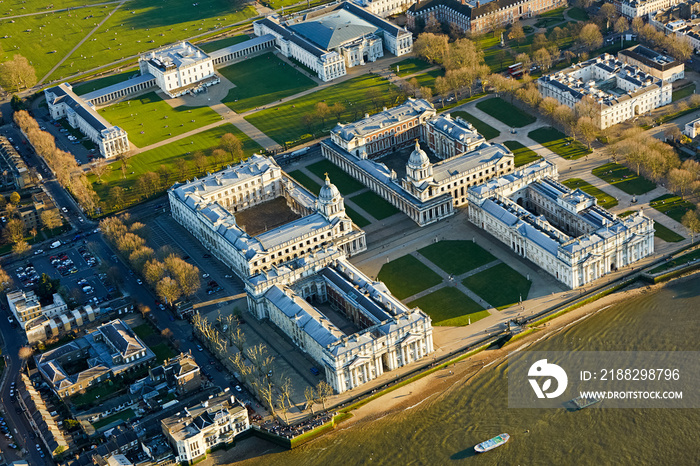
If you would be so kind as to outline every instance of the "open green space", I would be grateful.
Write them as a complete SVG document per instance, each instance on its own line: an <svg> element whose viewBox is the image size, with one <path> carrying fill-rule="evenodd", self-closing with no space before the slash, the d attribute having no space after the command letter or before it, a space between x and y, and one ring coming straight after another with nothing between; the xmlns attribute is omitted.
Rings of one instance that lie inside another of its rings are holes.
<svg viewBox="0 0 700 466"><path fill-rule="evenodd" d="M591 153L591 151L583 144L566 136L558 130L552 127L544 127L532 131L527 135L532 139L546 147L553 152L566 159L577 159Z"/></svg>
<svg viewBox="0 0 700 466"><path fill-rule="evenodd" d="M112 415L102 418L94 423L92 424L95 429L99 429L108 425L116 421L123 420L128 420L136 416L132 408L128 408Z"/></svg>
<svg viewBox="0 0 700 466"><path fill-rule="evenodd" d="M536 121L535 117L521 110L499 97L479 101L476 105L477 108L507 125L513 127L518 128L526 126Z"/></svg>
<svg viewBox="0 0 700 466"><path fill-rule="evenodd" d="M517 141L505 141L503 144L514 153L514 164L516 168L527 164L542 158L535 152Z"/></svg>
<svg viewBox="0 0 700 466"><path fill-rule="evenodd" d="M481 50L485 50L491 47L495 46L500 43L500 37L491 33L486 33L476 37L472 37L471 40L476 43L476 44Z"/></svg>
<svg viewBox="0 0 700 466"><path fill-rule="evenodd" d="M500 132L496 129L482 121L470 114L464 111L456 111L450 113L454 117L459 117L471 123L480 134L483 135L486 140L489 140L499 136Z"/></svg>
<svg viewBox="0 0 700 466"><path fill-rule="evenodd" d="M696 249L686 254L681 255L670 260L661 265L656 267L648 272L654 274L660 273L680 265L688 264L697 260L700 259L700 249Z"/></svg>
<svg viewBox="0 0 700 466"><path fill-rule="evenodd" d="M666 194L650 201L650 206L680 223L682 221L682 217L690 210L696 210L696 205L673 194Z"/></svg>
<svg viewBox="0 0 700 466"><path fill-rule="evenodd" d="M46 11L51 3L47 2L44 0L6 0L0 3L0 17L5 16L25 14ZM85 0L63 0L58 4L49 9L68 8L73 8L86 5ZM94 3L98 3L96 0Z"/></svg>
<svg viewBox="0 0 700 466"><path fill-rule="evenodd" d="M308 89L315 87L316 83L311 79L270 52L217 70L221 74L236 85L223 100L228 107L239 113L262 106Z"/></svg>
<svg viewBox="0 0 700 466"><path fill-rule="evenodd" d="M428 87L435 91L434 88L435 81L437 77L443 77L445 74L445 70L441 68L437 68L439 69L432 70L425 73L414 76L411 80L416 79L420 87Z"/></svg>
<svg viewBox="0 0 700 466"><path fill-rule="evenodd" d="M617 205L618 205L618 200L614 197L606 193L600 189L579 178L572 178L561 182L563 184L571 189L580 189L586 193L596 197L598 204L605 209L609 209Z"/></svg>
<svg viewBox="0 0 700 466"><path fill-rule="evenodd" d="M98 111L107 121L127 131L130 141L138 147L144 147L221 120L221 116L209 107L191 107L181 106L174 109L153 91L143 95L102 108Z"/></svg>
<svg viewBox="0 0 700 466"><path fill-rule="evenodd" d="M363 193L355 196L348 198L368 213L377 220L382 220L400 212L397 208L375 193L371 191L367 191Z"/></svg>
<svg viewBox="0 0 700 466"><path fill-rule="evenodd" d="M401 77L413 74L428 68L432 66L431 64L421 59L417 58L408 58L397 63L391 66L392 71L397 74L397 76ZM399 69L398 73L396 72L397 68Z"/></svg>
<svg viewBox="0 0 700 466"><path fill-rule="evenodd" d="M384 105L393 106L397 104L396 99L392 100L396 87L382 78L374 75L363 75L357 77L290 101L255 113L246 117L247 120L270 137L282 145L325 135L339 122L356 121L368 112L381 110ZM316 116L316 104L323 101L331 108L337 101L346 108L340 115L331 114L322 120ZM372 97L373 92L378 94Z"/></svg>
<svg viewBox="0 0 700 466"><path fill-rule="evenodd" d="M73 91L78 95L83 95L127 80L133 77L139 76L140 72L138 68L133 68L129 70L94 79L82 83L78 83L73 86Z"/></svg>
<svg viewBox="0 0 700 466"><path fill-rule="evenodd" d="M571 18L580 21L587 21L589 20L589 16L587 12L582 8L578 7L573 7L568 10L567 15Z"/></svg>
<svg viewBox="0 0 700 466"><path fill-rule="evenodd" d="M206 53L210 53L216 51L220 49L234 45L250 40L250 36L246 34L237 35L216 40L198 44L196 45Z"/></svg>
<svg viewBox="0 0 700 466"><path fill-rule="evenodd" d="M91 173L88 177L99 198L102 213L108 213L138 203L148 195L139 189L137 181L147 172L162 173L161 182L150 195L153 196L161 194L176 182L191 179L195 176L201 176L208 171L213 172L239 160L228 159L220 162L210 156L211 150L217 147L222 134L231 133L241 141L245 158L262 149L259 145L231 124L225 124L138 154L127 159L123 174L120 161L112 162L101 183ZM201 169L194 165L194 154L202 150L206 156L206 165ZM123 202L118 206L110 190L118 185L123 191Z"/></svg>
<svg viewBox="0 0 700 466"><path fill-rule="evenodd" d="M320 191L321 185L320 185L303 172L300 170L295 170L287 173L289 175L311 192L316 195L318 195Z"/></svg>
<svg viewBox="0 0 700 466"><path fill-rule="evenodd" d="M325 159L305 167L311 172L319 178L325 181L325 174L327 173L332 184L334 184L343 195L349 195L364 188L364 186L330 161Z"/></svg>
<svg viewBox="0 0 700 466"><path fill-rule="evenodd" d="M489 312L485 310L470 298L459 290L453 287L443 287L425 296L411 302L407 304L410 308L419 307L431 317L433 326L464 326L489 316Z"/></svg>
<svg viewBox="0 0 700 466"><path fill-rule="evenodd" d="M676 90L673 90L672 95L672 101L674 102L689 96L695 93L696 86L694 82L690 84Z"/></svg>
<svg viewBox="0 0 700 466"><path fill-rule="evenodd" d="M636 210L628 210L621 213L617 214L618 217L623 218L636 213L637 212L639 212Z"/></svg>
<svg viewBox="0 0 700 466"><path fill-rule="evenodd" d="M443 240L421 249L418 252L447 273L451 275L459 275L480 267L497 259L494 256L484 249L472 241L448 240Z"/></svg>
<svg viewBox="0 0 700 466"><path fill-rule="evenodd" d="M657 222L654 223L655 232L655 236L667 242L679 242L685 239L685 238L672 230Z"/></svg>
<svg viewBox="0 0 700 466"><path fill-rule="evenodd" d="M656 188L656 184L641 176L639 176L628 168L622 165L614 163L609 163L592 169L592 174L621 190L629 194L636 195L644 194Z"/></svg>
<svg viewBox="0 0 700 466"><path fill-rule="evenodd" d="M154 352L155 356L155 361L163 361L172 358L177 354L167 345L168 344L164 342L154 345L150 346L150 349Z"/></svg>
<svg viewBox="0 0 700 466"><path fill-rule="evenodd" d="M352 208L345 205L345 210L347 214L351 219L358 227L362 228L372 223L371 222Z"/></svg>
<svg viewBox="0 0 700 466"><path fill-rule="evenodd" d="M421 262L415 257L411 255L406 255L383 265L379 273L377 278L387 286L394 296L400 299L405 299L442 282L441 277Z"/></svg>
<svg viewBox="0 0 700 466"><path fill-rule="evenodd" d="M520 298L525 301L532 283L505 263L500 263L483 271L465 278L461 283L497 309L502 309L519 302Z"/></svg>
<svg viewBox="0 0 700 466"><path fill-rule="evenodd" d="M134 332L140 339L144 340L150 336L155 335L155 332L149 324L145 323L131 328Z"/></svg>

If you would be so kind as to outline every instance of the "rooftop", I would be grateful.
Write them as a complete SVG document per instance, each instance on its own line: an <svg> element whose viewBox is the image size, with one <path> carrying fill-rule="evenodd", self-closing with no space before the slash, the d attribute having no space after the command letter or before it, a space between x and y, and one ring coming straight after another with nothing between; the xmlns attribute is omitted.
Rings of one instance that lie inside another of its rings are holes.
<svg viewBox="0 0 700 466"><path fill-rule="evenodd" d="M410 98L403 104L389 109L385 109L381 112L375 114L353 123L343 124L338 124L332 131L345 141L351 141L356 137L365 137L381 130L386 127L405 121L413 119L424 114L435 115L435 110L429 102L423 99L416 99Z"/></svg>
<svg viewBox="0 0 700 466"><path fill-rule="evenodd" d="M177 69L194 65L209 58L207 54L187 41L183 41L176 44L166 46L150 52L141 56L140 60L146 60L153 65L162 71L167 71Z"/></svg>

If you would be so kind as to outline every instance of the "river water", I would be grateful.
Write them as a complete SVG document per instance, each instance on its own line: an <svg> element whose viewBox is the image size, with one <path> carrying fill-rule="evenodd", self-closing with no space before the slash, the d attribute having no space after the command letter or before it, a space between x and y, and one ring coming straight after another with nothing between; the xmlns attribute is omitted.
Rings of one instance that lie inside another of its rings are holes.
<svg viewBox="0 0 700 466"><path fill-rule="evenodd" d="M483 371L466 383L431 397L417 406L370 423L360 423L337 431L292 451L263 455L253 462L288 465L373 464L400 465L499 464L596 465L615 464L692 465L700 464L700 409L589 409L573 412L562 409L512 409L507 406L506 362L502 362ZM528 348L532 350L700 351L700 275L649 293L639 295L598 313L575 325ZM511 434L511 441L504 446L482 455L473 454L473 445L504 432Z"/></svg>

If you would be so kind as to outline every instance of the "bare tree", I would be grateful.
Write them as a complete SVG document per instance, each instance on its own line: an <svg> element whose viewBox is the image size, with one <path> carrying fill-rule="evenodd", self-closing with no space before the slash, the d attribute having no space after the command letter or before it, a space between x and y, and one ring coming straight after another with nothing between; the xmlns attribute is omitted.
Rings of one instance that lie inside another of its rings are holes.
<svg viewBox="0 0 700 466"><path fill-rule="evenodd" d="M629 24L625 17L621 17L616 20L614 27L614 31L617 33L623 33L629 29Z"/></svg>
<svg viewBox="0 0 700 466"><path fill-rule="evenodd" d="M230 332L230 338L232 343L238 350L238 351L242 353L246 340L245 336L240 327L236 326L235 330L229 328Z"/></svg>
<svg viewBox="0 0 700 466"><path fill-rule="evenodd" d="M27 253L28 253L31 248L31 247L26 241L22 240L13 245L12 250L12 252L16 255L20 257Z"/></svg>
<svg viewBox="0 0 700 466"><path fill-rule="evenodd" d="M578 41L582 49L589 52L598 48L602 45L603 41L602 35L598 26L592 23L587 23L581 30L578 37Z"/></svg>
<svg viewBox="0 0 700 466"><path fill-rule="evenodd" d="M331 111L330 107L324 102L317 102L315 106L315 115L321 122L322 128L325 124L325 119L330 115Z"/></svg>
<svg viewBox="0 0 700 466"><path fill-rule="evenodd" d="M24 362L25 362L30 358L31 358L33 354L33 350L31 347L27 346L22 346L24 347L20 347L18 354L19 358Z"/></svg>
<svg viewBox="0 0 700 466"><path fill-rule="evenodd" d="M40 218L42 226L48 229L52 229L60 227L63 223L57 210L55 209L48 210L41 211Z"/></svg>
<svg viewBox="0 0 700 466"><path fill-rule="evenodd" d="M159 281L156 286L156 291L159 297L165 300L167 303L172 305L181 295L181 291L177 281L167 276Z"/></svg>
<svg viewBox="0 0 700 466"><path fill-rule="evenodd" d="M237 137L231 133L225 133L220 140L220 147L224 150L229 153L232 162L238 161L243 158L243 150L241 141Z"/></svg>
<svg viewBox="0 0 700 466"><path fill-rule="evenodd" d="M317 385L316 390L317 395L319 400L322 404L324 411L326 408L325 404L329 397L333 394L333 390L331 386L325 381L321 380Z"/></svg>
<svg viewBox="0 0 700 466"><path fill-rule="evenodd" d="M97 163L91 168L91 173L94 174L98 181L98 182L102 183L102 176L104 176L109 170L109 165L106 163Z"/></svg>
<svg viewBox="0 0 700 466"><path fill-rule="evenodd" d="M424 33L418 36L413 45L413 49L416 56L434 64L442 64L447 55L448 47L448 37L442 34Z"/></svg>
<svg viewBox="0 0 700 466"><path fill-rule="evenodd" d="M15 89L17 93L24 89L34 86L37 82L36 73L34 69L23 55L14 55L13 59L0 64L0 85L6 89Z"/></svg>
<svg viewBox="0 0 700 466"><path fill-rule="evenodd" d="M515 22L511 27L508 37L510 40L514 40L516 43L520 44L525 37L525 34L523 28L519 22Z"/></svg>
<svg viewBox="0 0 700 466"><path fill-rule="evenodd" d="M688 210L682 218L681 222L689 231L691 235L691 242L694 242L694 237L700 230L700 219L696 211L692 210Z"/></svg>
<svg viewBox="0 0 700 466"><path fill-rule="evenodd" d="M314 404L316 399L316 395L312 386L307 386L305 389L304 394L306 401L306 408L310 408L312 416L314 414L313 407Z"/></svg>
<svg viewBox="0 0 700 466"><path fill-rule="evenodd" d="M342 114L345 112L346 108L341 102L335 102L331 107L330 109L332 113L336 116L337 121L340 122L341 120Z"/></svg>

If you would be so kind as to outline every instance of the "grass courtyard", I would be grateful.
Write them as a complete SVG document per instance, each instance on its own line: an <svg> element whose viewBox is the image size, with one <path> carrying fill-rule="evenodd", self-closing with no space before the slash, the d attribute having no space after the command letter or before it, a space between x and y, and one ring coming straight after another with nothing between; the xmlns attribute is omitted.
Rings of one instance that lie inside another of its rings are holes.
<svg viewBox="0 0 700 466"><path fill-rule="evenodd" d="M682 221L682 217L690 210L695 210L696 208L694 204L673 194L666 194L650 201L650 206L671 218L679 223Z"/></svg>
<svg viewBox="0 0 700 466"><path fill-rule="evenodd" d="M108 425L116 421L123 420L128 420L136 416L132 408L128 408L112 415L103 418L92 424L95 429L99 429Z"/></svg>
<svg viewBox="0 0 700 466"><path fill-rule="evenodd" d="M143 95L102 108L98 111L107 121L127 131L130 141L138 147L144 147L221 120L221 116L209 107L189 107L181 106L174 109L153 91Z"/></svg>
<svg viewBox="0 0 700 466"><path fill-rule="evenodd" d="M316 86L314 81L271 53L267 53L217 70L226 78L237 86L230 90L223 102L235 112L239 113L265 105Z"/></svg>
<svg viewBox="0 0 700 466"><path fill-rule="evenodd" d="M696 87L694 83L693 83L672 91L672 102L682 99L694 94Z"/></svg>
<svg viewBox="0 0 700 466"><path fill-rule="evenodd" d="M408 58L397 63L391 66L392 71L398 75L396 76L402 77L417 73L431 67L432 65L425 61L421 59L417 58ZM399 69L398 73L396 72L397 68Z"/></svg>
<svg viewBox="0 0 700 466"><path fill-rule="evenodd" d="M516 168L527 164L540 159L542 157L532 150L517 141L506 141L502 143L509 149L513 152L514 156L514 164Z"/></svg>
<svg viewBox="0 0 700 466"><path fill-rule="evenodd" d="M343 195L349 195L364 188L364 186L330 161L325 159L308 166L305 168L322 180L325 180L325 174L327 173L332 184L334 184Z"/></svg>
<svg viewBox="0 0 700 466"><path fill-rule="evenodd" d="M378 76L364 75L328 87L313 93L255 113L246 117L249 122L280 144L290 143L298 141L305 135L312 135L318 137L327 134L339 122L356 121L368 112L381 110L382 106L392 106L398 103L389 99L396 89L393 85ZM339 116L331 114L322 121L315 117L316 113L315 104L323 101L331 108L337 101L346 108ZM373 101L369 93L372 88L379 94Z"/></svg>
<svg viewBox="0 0 700 466"><path fill-rule="evenodd" d="M377 220L382 220L400 212L398 209L372 191L367 191L365 192L354 196L349 199L368 213Z"/></svg>
<svg viewBox="0 0 700 466"><path fill-rule="evenodd" d="M363 216L353 209L345 204L345 210L347 214L351 219L358 227L362 228L372 223Z"/></svg>
<svg viewBox="0 0 700 466"><path fill-rule="evenodd" d="M591 151L583 144L568 137L553 127L546 127L531 131L528 136L553 152L565 159L577 159L591 153Z"/></svg>
<svg viewBox="0 0 700 466"><path fill-rule="evenodd" d="M206 53L210 53L220 49L241 43L251 39L251 37L246 34L239 35L233 36L202 43L196 45Z"/></svg>
<svg viewBox="0 0 700 466"><path fill-rule="evenodd" d="M666 227L658 222L654 222L655 236L667 242L679 242L684 240L685 238L672 230Z"/></svg>
<svg viewBox="0 0 700 466"><path fill-rule="evenodd" d="M423 297L408 303L409 307L419 307L431 317L432 325L437 326L463 326L477 321L488 316L490 313L459 290L453 287L443 287Z"/></svg>
<svg viewBox="0 0 700 466"><path fill-rule="evenodd" d="M657 186L652 182L641 176L639 176L628 168L622 165L614 163L608 163L592 170L592 174L597 177L631 195L639 195L644 194L654 189Z"/></svg>
<svg viewBox="0 0 700 466"><path fill-rule="evenodd" d="M520 297L524 301L526 300L532 283L505 263L500 263L483 271L465 278L461 283L475 293L491 305L500 310L519 302Z"/></svg>
<svg viewBox="0 0 700 466"><path fill-rule="evenodd" d="M318 195L320 191L321 185L312 179L306 174L300 170L289 171L288 174L307 189L315 195Z"/></svg>
<svg viewBox="0 0 700 466"><path fill-rule="evenodd" d="M421 249L418 252L447 273L451 275L459 275L480 267L497 259L487 251L472 241L450 240L443 240Z"/></svg>
<svg viewBox="0 0 700 466"><path fill-rule="evenodd" d="M428 87L432 89L435 94L434 84L437 77L444 77L445 72L442 68L438 68L427 72L422 74L419 74L411 78L411 80L415 78L417 81L420 87Z"/></svg>
<svg viewBox="0 0 700 466"><path fill-rule="evenodd" d="M486 113L496 119L511 127L520 128L536 122L535 117L523 111L499 97L495 97L479 101L475 106L480 110Z"/></svg>
<svg viewBox="0 0 700 466"><path fill-rule="evenodd" d="M561 182L563 184L571 189L580 189L586 193L596 197L598 204L605 209L609 209L617 205L618 205L618 200L614 197L608 194L583 180L576 178L572 178Z"/></svg>
<svg viewBox="0 0 700 466"><path fill-rule="evenodd" d="M379 273L377 278L387 286L394 296L401 300L410 297L442 282L441 277L421 262L415 257L411 255L406 255L385 264L384 264Z"/></svg>
<svg viewBox="0 0 700 466"><path fill-rule="evenodd" d="M500 132L496 129L482 121L470 114L464 111L455 111L450 113L452 117L459 117L467 121L472 124L477 131L487 140L489 140L499 136Z"/></svg>

